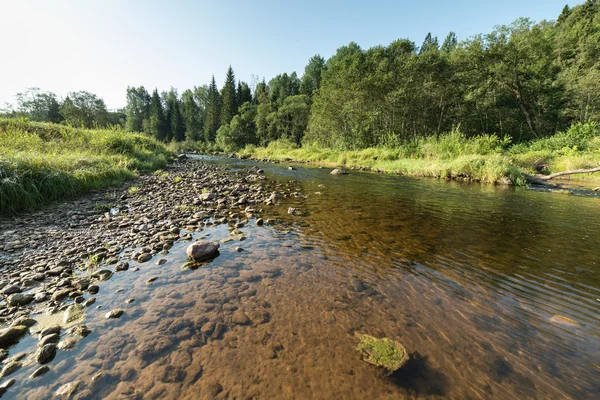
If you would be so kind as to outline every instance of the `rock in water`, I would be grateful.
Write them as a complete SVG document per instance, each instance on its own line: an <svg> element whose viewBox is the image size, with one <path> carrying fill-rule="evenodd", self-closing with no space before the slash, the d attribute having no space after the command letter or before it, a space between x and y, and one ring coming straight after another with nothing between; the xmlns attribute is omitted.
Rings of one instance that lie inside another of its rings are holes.
<svg viewBox="0 0 600 400"><path fill-rule="evenodd" d="M116 310L112 310L104 315L108 319L112 319L121 317L124 313L124 310L120 309L114 309Z"/></svg>
<svg viewBox="0 0 600 400"><path fill-rule="evenodd" d="M58 389L56 393L57 397L70 398L72 397L75 392L76 392L81 382L81 381L77 380L79 381L74 381L63 385Z"/></svg>
<svg viewBox="0 0 600 400"><path fill-rule="evenodd" d="M215 257L219 254L218 250L220 246L219 242L203 241L199 241L191 244L187 249L187 254L189 258L197 262L207 260Z"/></svg>
<svg viewBox="0 0 600 400"><path fill-rule="evenodd" d="M238 309L233 313L232 317L232 321L234 324L241 325L245 325L249 323L250 321L249 319L243 311Z"/></svg>
<svg viewBox="0 0 600 400"><path fill-rule="evenodd" d="M24 335L27 331L27 327L23 325L14 326L0 330L0 348L4 348L17 342L20 337Z"/></svg>
<svg viewBox="0 0 600 400"><path fill-rule="evenodd" d="M347 175L348 173L347 171L340 169L335 169L330 172L331 175Z"/></svg>
<svg viewBox="0 0 600 400"><path fill-rule="evenodd" d="M56 345L52 344L45 344L41 349L40 348L36 354L36 361L40 364L46 364L50 362L54 359L56 355L57 349Z"/></svg>
<svg viewBox="0 0 600 400"><path fill-rule="evenodd" d="M12 307L13 306L21 306L26 305L30 303L34 300L34 296L35 295L31 294L16 293L11 295L8 298L8 305Z"/></svg>
<svg viewBox="0 0 600 400"><path fill-rule="evenodd" d="M63 319L64 324L68 324L72 322L83 318L84 316L84 306L83 306L79 304L75 304L68 306L68 307L65 311Z"/></svg>

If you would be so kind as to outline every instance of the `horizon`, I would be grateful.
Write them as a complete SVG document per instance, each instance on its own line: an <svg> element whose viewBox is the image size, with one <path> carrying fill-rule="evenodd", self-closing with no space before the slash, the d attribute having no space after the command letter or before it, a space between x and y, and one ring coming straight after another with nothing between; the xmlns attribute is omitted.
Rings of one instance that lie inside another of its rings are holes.
<svg viewBox="0 0 600 400"><path fill-rule="evenodd" d="M206 4L180 0L176 8L160 1L120 3L116 0L81 4L67 0L50 5L40 0L2 3L0 12L5 15L27 15L28 25L35 27L24 31L22 20L13 17L0 28L2 37L18 37L8 43L7 54L13 54L8 63L1 66L0 83L0 109L7 103L15 104L15 95L32 87L52 92L62 99L69 92L84 90L95 94L104 100L109 110L125 107L127 86L144 86L149 91L176 88L179 94L186 89L208 84L213 74L219 88L223 86L226 70L231 64L237 79L252 84L253 76L267 81L279 74L296 72L300 78L309 59L316 53L328 59L342 46L355 41L363 50L378 45L387 45L398 38L407 38L419 46L429 31L442 42L449 32L454 31L461 41L478 34L491 32L496 25L508 25L520 16L536 21L557 19L566 2L554 0L522 2L511 0L502 4L469 0L458 5L435 0L427 4L380 2L379 6L356 4L350 8L337 1L326 5L313 2L295 5L281 9L274 1L263 1L260 5Z"/></svg>

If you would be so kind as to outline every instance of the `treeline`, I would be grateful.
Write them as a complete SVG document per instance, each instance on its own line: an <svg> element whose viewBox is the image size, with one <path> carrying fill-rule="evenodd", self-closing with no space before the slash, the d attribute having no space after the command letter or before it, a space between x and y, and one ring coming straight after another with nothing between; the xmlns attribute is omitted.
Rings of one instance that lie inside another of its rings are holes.
<svg viewBox="0 0 600 400"><path fill-rule="evenodd" d="M156 89L151 94L143 87L128 87L124 126L131 131L145 132L162 141L180 141L200 142L226 150L234 150L249 145L264 145L282 138L298 144L309 142L325 147L341 149L357 149L376 146L395 146L420 138L440 135L458 128L468 137L491 133L510 138L513 143L552 135L577 122L600 121L600 4L598 0L587 0L584 4L571 8L565 6L557 20L534 23L527 19L520 19L508 26L499 26L492 32L460 41L452 32L441 41L429 33L420 47L406 39L399 39L388 45L362 49L355 43L341 47L328 61L317 55L310 59L301 78L294 72L280 74L268 82L237 83L231 66L220 91L213 77L210 84L189 89L179 95L175 89L159 94ZM58 112L67 123L68 107L64 107L65 99Z"/></svg>
<svg viewBox="0 0 600 400"><path fill-rule="evenodd" d="M72 92L68 93L64 100L59 100L54 93L40 90L39 88L29 88L25 92L16 94L17 106L8 105L5 110L0 110L0 117L9 118L15 118L24 117L37 122L63 123L71 126L91 128L96 127L105 127L111 125L123 125L127 117L121 110L109 111L103 100L96 95L85 91Z"/></svg>

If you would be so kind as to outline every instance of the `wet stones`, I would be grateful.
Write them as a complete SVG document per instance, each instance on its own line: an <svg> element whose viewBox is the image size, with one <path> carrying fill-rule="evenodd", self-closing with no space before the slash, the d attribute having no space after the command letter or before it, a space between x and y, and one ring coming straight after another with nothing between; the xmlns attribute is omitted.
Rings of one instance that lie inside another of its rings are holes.
<svg viewBox="0 0 600 400"><path fill-rule="evenodd" d="M57 348L55 344L47 344L38 350L38 351L35 356L36 360L39 364L46 364L52 361L55 357L56 356Z"/></svg>
<svg viewBox="0 0 600 400"><path fill-rule="evenodd" d="M205 241L199 241L189 245L186 251L188 257L196 262L205 261L215 257L219 254L218 250L220 246L219 242Z"/></svg>
<svg viewBox="0 0 600 400"><path fill-rule="evenodd" d="M98 270L91 274L91 277L100 281L105 281L109 280L112 276L113 272L109 270L104 269L102 270Z"/></svg>
<svg viewBox="0 0 600 400"><path fill-rule="evenodd" d="M61 332L61 328L59 325L55 325L55 326L48 327L44 329L40 332L40 336L43 337L47 335L54 334L58 334Z"/></svg>
<svg viewBox="0 0 600 400"><path fill-rule="evenodd" d="M12 307L17 306L23 306L31 303L34 299L34 295L32 294L15 293L9 296L7 301L8 305Z"/></svg>
<svg viewBox="0 0 600 400"><path fill-rule="evenodd" d="M81 326L76 326L71 329L70 332L75 335L83 338L88 336L91 332L91 330L85 325L79 325Z"/></svg>
<svg viewBox="0 0 600 400"><path fill-rule="evenodd" d="M0 379L10 375L20 369L23 365L21 362L17 361L11 361L5 365L0 373Z"/></svg>
<svg viewBox="0 0 600 400"><path fill-rule="evenodd" d="M73 348L77 345L78 341L76 338L66 338L62 340L57 344L57 348L63 350L68 350Z"/></svg>
<svg viewBox="0 0 600 400"><path fill-rule="evenodd" d="M11 327L0 330L0 348L5 348L11 345L16 343L28 330L27 326L21 325L17 325Z"/></svg>
<svg viewBox="0 0 600 400"><path fill-rule="evenodd" d="M149 278L146 282L147 285L151 285L160 277L156 276L152 276L154 277Z"/></svg>
<svg viewBox="0 0 600 400"><path fill-rule="evenodd" d="M5 382L0 385L0 397L4 395L4 393L17 381L13 378Z"/></svg>
<svg viewBox="0 0 600 400"><path fill-rule="evenodd" d="M114 319L119 318L124 314L124 310L120 309L114 309L105 314L105 318L108 319Z"/></svg>

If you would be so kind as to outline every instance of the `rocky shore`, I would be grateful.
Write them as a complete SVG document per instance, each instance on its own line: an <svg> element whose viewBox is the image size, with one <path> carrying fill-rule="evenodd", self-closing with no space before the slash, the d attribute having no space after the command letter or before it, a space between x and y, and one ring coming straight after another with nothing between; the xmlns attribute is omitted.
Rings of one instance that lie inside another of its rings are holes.
<svg viewBox="0 0 600 400"><path fill-rule="evenodd" d="M57 352L74 346L78 339L87 336L91 331L82 323L84 309L93 305L102 294L102 284L116 274L136 271L140 264L154 262L158 265L176 242L193 240L192 233L217 224L228 224L231 236L242 240L243 234L239 229L248 223L265 224L260 215L263 208L290 194L290 186L269 184L259 168L229 171L218 166L182 158L163 171L145 175L124 187L91 193L79 199L51 206L41 211L0 219L0 324L0 358L3 363L0 384L0 396L15 383L14 379L5 378L22 367L25 362L40 364L30 379L46 374ZM37 348L11 355L11 347L29 334L39 339ZM41 314L50 315L59 314L64 324L39 328L35 316ZM118 319L124 313L122 309L106 310L106 319ZM58 391L65 397L71 396L77 389L75 383ZM245 315L234 315L233 324L243 324Z"/></svg>

